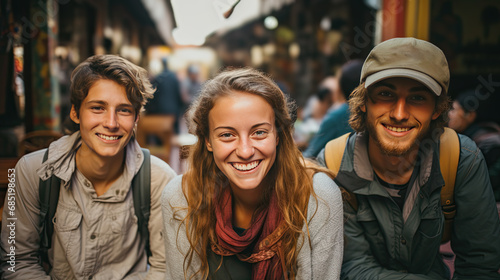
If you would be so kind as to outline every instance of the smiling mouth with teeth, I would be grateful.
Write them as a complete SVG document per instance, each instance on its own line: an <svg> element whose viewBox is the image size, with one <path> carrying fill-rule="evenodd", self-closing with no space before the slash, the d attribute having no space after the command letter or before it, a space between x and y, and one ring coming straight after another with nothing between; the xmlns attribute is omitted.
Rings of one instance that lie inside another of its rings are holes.
<svg viewBox="0 0 500 280"><path fill-rule="evenodd" d="M248 171L253 169L257 167L260 163L260 161L254 161L247 164L233 163L231 163L234 168L240 171Z"/></svg>
<svg viewBox="0 0 500 280"><path fill-rule="evenodd" d="M391 131L396 132L406 132L410 130L411 128L408 127L404 128L398 127L394 127L387 125L385 125L386 128Z"/></svg>
<svg viewBox="0 0 500 280"><path fill-rule="evenodd" d="M105 140L117 140L121 138L121 136L108 136L101 134L95 134L100 138L101 138Z"/></svg>

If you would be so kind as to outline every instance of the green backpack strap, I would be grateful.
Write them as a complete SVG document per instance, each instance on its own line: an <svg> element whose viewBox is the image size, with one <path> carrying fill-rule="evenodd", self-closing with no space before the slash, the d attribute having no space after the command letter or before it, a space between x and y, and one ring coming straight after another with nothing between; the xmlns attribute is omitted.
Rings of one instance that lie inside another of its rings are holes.
<svg viewBox="0 0 500 280"><path fill-rule="evenodd" d="M144 160L142 165L138 172L133 179L131 187L132 187L134 207L135 213L138 219L138 226L140 234L146 241L146 250L148 257L151 256L151 252L149 242L149 231L148 227L150 214L151 196L151 166L150 151L147 149L141 148L144 155Z"/></svg>
<svg viewBox="0 0 500 280"><path fill-rule="evenodd" d="M350 132L343 135L328 142L325 147L325 160L327 168L336 176L338 174L345 149ZM356 195L348 191L344 187L339 186L344 201L348 202L351 207L356 211L358 207L357 202Z"/></svg>
<svg viewBox="0 0 500 280"><path fill-rule="evenodd" d="M57 208L61 181L57 176L51 176L44 181L40 178L39 183L40 216L40 243L39 252L41 261L44 266L49 265L48 255L48 251L51 247L52 236L54 231L53 219ZM46 161L48 157L49 149L47 149L44 155L42 163Z"/></svg>
<svg viewBox="0 0 500 280"><path fill-rule="evenodd" d="M440 156L440 166L442 175L446 184L441 188L441 204L443 213L445 218L445 224L441 243L444 243L450 240L452 228L453 220L456 213L456 206L454 200L454 192L455 182L458 165L460 154L460 141L457 133L453 130L449 128L445 128L443 133L440 138L439 152Z"/></svg>

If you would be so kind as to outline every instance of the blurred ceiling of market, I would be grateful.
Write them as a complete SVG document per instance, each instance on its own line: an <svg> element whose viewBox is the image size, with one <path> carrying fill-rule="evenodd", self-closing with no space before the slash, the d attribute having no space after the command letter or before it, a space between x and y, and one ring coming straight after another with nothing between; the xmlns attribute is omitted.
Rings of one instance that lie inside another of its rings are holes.
<svg viewBox="0 0 500 280"><path fill-rule="evenodd" d="M167 44L172 45L192 45L199 46L204 44L207 36L215 32L221 34L261 16L270 14L273 10L278 10L285 5L291 4L295 0L273 0L259 1L237 0L215 0L211 1L201 0L174 0L165 2L156 0L141 0L144 5L153 19L160 34ZM169 19L173 16L175 19L174 27Z"/></svg>
<svg viewBox="0 0 500 280"><path fill-rule="evenodd" d="M0 89L0 126L8 127L23 124L26 131L41 129L57 129L65 112L64 102L68 103L67 92L72 69L86 58L96 54L118 54L147 69L152 77L162 69L160 58L169 58L169 68L184 79L188 65L199 65L201 79L207 79L224 67L250 66L265 71L288 88L290 95L300 107L316 90L322 79L336 74L341 65L349 60L365 58L374 45L390 38L408 36L430 41L442 49L448 59L451 76L450 93L454 95L463 89L482 85L487 81L496 81L500 71L500 0L480 0L473 3L468 0L5 0L0 2L2 33L0 47L3 60L5 74ZM23 84L9 88L10 75ZM11 99L20 100L14 105ZM14 88L21 93L12 93Z"/></svg>

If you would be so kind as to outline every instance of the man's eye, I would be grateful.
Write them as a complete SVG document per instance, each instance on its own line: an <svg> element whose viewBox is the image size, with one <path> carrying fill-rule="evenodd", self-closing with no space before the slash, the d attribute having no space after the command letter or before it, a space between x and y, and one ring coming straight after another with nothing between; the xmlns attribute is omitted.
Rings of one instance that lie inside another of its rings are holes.
<svg viewBox="0 0 500 280"><path fill-rule="evenodd" d="M91 107L91 110L97 111L101 111L104 110L104 107L98 106L95 106Z"/></svg>
<svg viewBox="0 0 500 280"><path fill-rule="evenodd" d="M377 95L384 97L391 97L392 95L392 93L384 91L381 92Z"/></svg>
<svg viewBox="0 0 500 280"><path fill-rule="evenodd" d="M415 96L411 96L411 100L418 101L422 101L426 100L426 98L422 96L418 95L413 95Z"/></svg>
<svg viewBox="0 0 500 280"><path fill-rule="evenodd" d="M416 104L421 104L425 103L429 100L427 96L418 94L419 95L413 95L409 97L409 102L412 102Z"/></svg>
<svg viewBox="0 0 500 280"><path fill-rule="evenodd" d="M132 113L132 110L127 108L122 108L124 109L117 110L122 113L127 113L128 114Z"/></svg>

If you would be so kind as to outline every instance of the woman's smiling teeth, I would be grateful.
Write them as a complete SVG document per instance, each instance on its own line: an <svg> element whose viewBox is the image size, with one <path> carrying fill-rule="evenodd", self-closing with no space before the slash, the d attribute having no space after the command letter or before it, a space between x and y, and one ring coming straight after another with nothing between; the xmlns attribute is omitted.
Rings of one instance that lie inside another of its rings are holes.
<svg viewBox="0 0 500 280"><path fill-rule="evenodd" d="M234 168L240 171L247 171L256 168L259 164L260 161L255 161L245 164L235 163L231 163Z"/></svg>
<svg viewBox="0 0 500 280"><path fill-rule="evenodd" d="M119 136L105 136L107 135L97 133L97 136L105 140L117 140L121 137Z"/></svg>
<svg viewBox="0 0 500 280"><path fill-rule="evenodd" d="M410 130L412 128L405 127L407 128L398 127L394 127L387 125L385 125L386 128L391 131L396 132L406 132Z"/></svg>

